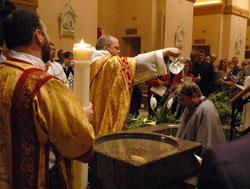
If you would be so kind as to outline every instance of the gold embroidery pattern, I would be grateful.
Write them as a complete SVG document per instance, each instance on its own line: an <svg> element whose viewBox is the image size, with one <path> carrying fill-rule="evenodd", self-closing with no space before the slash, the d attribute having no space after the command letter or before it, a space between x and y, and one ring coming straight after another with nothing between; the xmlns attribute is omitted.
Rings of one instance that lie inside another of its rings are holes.
<svg viewBox="0 0 250 189"><path fill-rule="evenodd" d="M32 93L39 89L38 81L45 78L48 74L35 68L35 72L28 73L27 78L25 76L29 70L26 70L21 77L18 82L15 90L17 96L13 98L12 123L12 132L13 166L12 170L13 178L13 187L30 188L36 188L38 179L39 155L39 143L33 119L32 100Z"/></svg>

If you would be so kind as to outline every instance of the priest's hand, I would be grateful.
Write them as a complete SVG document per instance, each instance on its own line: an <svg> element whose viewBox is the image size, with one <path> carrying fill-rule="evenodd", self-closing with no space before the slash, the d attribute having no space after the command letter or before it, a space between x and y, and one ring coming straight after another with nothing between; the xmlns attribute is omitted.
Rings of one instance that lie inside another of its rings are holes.
<svg viewBox="0 0 250 189"><path fill-rule="evenodd" d="M83 107L83 109L88 119L89 123L91 123L92 124L94 120L94 119L93 104L90 102L89 101L89 105L85 107Z"/></svg>
<svg viewBox="0 0 250 189"><path fill-rule="evenodd" d="M168 48L162 49L163 55L164 57L168 56L166 57L173 56L171 57L176 58L180 56L181 56L182 52L183 51L181 51L177 48L172 47Z"/></svg>

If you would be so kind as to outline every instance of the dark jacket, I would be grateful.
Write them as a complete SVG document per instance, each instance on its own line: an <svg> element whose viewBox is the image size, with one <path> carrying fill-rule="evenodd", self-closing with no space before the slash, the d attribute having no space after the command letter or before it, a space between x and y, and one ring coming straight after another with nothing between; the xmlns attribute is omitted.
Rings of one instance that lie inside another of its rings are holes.
<svg viewBox="0 0 250 189"><path fill-rule="evenodd" d="M200 66L198 62L195 62L193 66L192 72L194 76L194 77L198 77L198 74L200 74L201 80L200 82L197 82L204 96L208 97L214 90L214 74L213 65L204 61Z"/></svg>

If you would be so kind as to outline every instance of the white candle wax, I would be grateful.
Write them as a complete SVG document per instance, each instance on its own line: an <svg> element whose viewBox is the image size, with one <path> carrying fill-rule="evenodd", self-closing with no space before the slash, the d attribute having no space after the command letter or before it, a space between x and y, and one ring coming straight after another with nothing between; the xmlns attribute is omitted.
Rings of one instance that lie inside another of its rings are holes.
<svg viewBox="0 0 250 189"><path fill-rule="evenodd" d="M74 44L73 53L75 62L74 63L74 91L80 100L83 106L87 106L89 102L89 85L90 71L91 49L90 45L88 44L83 43L83 39L82 42L77 44ZM87 188L88 180L88 164L85 164L75 160L73 161L75 188L78 189L85 189Z"/></svg>
<svg viewBox="0 0 250 189"><path fill-rule="evenodd" d="M74 64L74 70L75 68L74 77L74 91L79 98L83 106L87 106L89 103L89 87L90 69L90 61L75 61Z"/></svg>
<svg viewBox="0 0 250 189"><path fill-rule="evenodd" d="M74 78L74 91L79 98L81 102L84 106L87 106L89 102L89 74L90 70L89 69L91 57L91 49L90 45L83 42L83 40L82 39L81 43L74 44L73 53L75 62L74 66L75 71Z"/></svg>
<svg viewBox="0 0 250 189"><path fill-rule="evenodd" d="M74 44L73 52L74 56L74 60L79 61L90 61L91 59L91 47L90 45L83 42L83 41L82 39L81 43Z"/></svg>

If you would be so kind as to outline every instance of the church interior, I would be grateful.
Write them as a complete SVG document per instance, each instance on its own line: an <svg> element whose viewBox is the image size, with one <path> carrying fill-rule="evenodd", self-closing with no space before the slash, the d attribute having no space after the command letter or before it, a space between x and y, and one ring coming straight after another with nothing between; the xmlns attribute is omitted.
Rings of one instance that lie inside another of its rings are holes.
<svg viewBox="0 0 250 189"><path fill-rule="evenodd" d="M18 10L24 8L37 13L48 29L49 41L53 43L56 52L60 49L73 52L73 45L83 40L94 48L99 37L106 35L115 36L119 42L120 57L131 57L169 47L177 48L182 52L181 57L189 60L192 53L205 56L207 63L211 62L212 55L216 55L215 62L210 67L216 71L221 69L221 63L226 59L228 67L227 72L231 69L230 65L234 63L234 59L238 59L236 64L242 72L246 66L250 66L250 0L11 0ZM206 169L206 165L201 167L204 149L196 140L190 141L175 137L178 133L179 125L183 123L178 115L178 110L185 112L183 107L178 104L176 109L177 115L174 123L171 117L163 117L161 112L157 115L153 112L156 117L161 116L161 120L156 120L150 116L146 119L149 110L152 106L152 99L159 103L163 101L151 98L148 92L152 86L146 81L138 85L141 91L139 114L139 118L129 117L129 121L139 120L143 127L127 128L121 132L109 135L99 136L94 141L95 158L91 163L83 168L78 164L73 166L77 169L75 189L86 188L149 188L197 188L197 181L208 175L198 176L201 170ZM250 85L241 81L234 83L223 75L223 81L215 80L219 84L224 84L226 88L218 87L218 91L230 89L230 93L225 93L221 96L215 96L203 95L214 103L220 115L226 112L228 116L220 120L225 137L222 139L228 142L249 134L250 107L249 98ZM200 73L194 76L184 77L184 67L190 66L190 70L186 74L190 73L192 61L182 63L183 67L179 71L182 75L182 82L189 78L194 83L200 80ZM174 103L174 89L169 86L165 91L166 99ZM228 184L223 178L212 178L216 184ZM220 161L219 157L209 169L218 168ZM238 173L240 175L250 171L250 165ZM212 125L218 120L207 118L206 122ZM233 175L233 181L238 182L238 175ZM206 188L206 183L201 182L200 188ZM191 116L192 108L187 114L188 120ZM250 186L249 182L236 186ZM245 78L250 83L250 78L248 74ZM226 161L233 164L229 158L225 157ZM186 100L179 97L178 102ZM157 81L161 80L160 76L156 76ZM169 107L165 101L163 107ZM238 116L245 122L239 122ZM204 102L199 100L197 106ZM129 157L123 155L126 151ZM177 59L170 59L175 63ZM207 112L201 115L206 117ZM248 103L248 109L244 105ZM152 122L146 122L152 118ZM219 151L224 152L218 146ZM224 112L219 111L220 107ZM80 177L84 177L83 182Z"/></svg>

